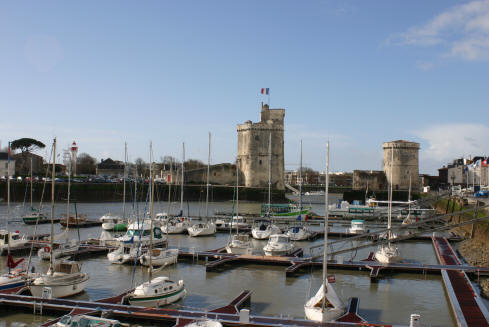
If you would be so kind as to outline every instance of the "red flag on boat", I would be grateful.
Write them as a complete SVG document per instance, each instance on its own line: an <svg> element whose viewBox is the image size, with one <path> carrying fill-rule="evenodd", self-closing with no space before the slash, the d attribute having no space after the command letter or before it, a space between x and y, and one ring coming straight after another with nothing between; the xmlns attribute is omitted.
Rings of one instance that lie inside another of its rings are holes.
<svg viewBox="0 0 489 327"><path fill-rule="evenodd" d="M12 269L16 267L23 261L24 261L24 258L19 259L18 261L15 261L11 255L9 253L7 260L7 264L8 268Z"/></svg>

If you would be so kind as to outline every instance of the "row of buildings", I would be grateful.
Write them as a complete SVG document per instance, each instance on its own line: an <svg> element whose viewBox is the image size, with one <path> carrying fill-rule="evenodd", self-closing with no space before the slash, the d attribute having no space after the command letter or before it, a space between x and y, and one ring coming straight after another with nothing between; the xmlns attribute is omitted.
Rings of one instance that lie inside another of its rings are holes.
<svg viewBox="0 0 489 327"><path fill-rule="evenodd" d="M261 104L260 122L254 123L250 121L237 125L237 134L238 144L236 164L223 163L211 166L209 179L211 184L232 185L236 182L236 175L238 171L239 184L248 187L268 187L269 181L274 189L284 189L286 184L296 185L300 182L304 185L320 185L325 183L325 173L310 171L302 173L302 181L299 181L298 171L284 171L284 125L285 109L270 109L268 104ZM356 190L367 189L374 191L386 189L388 184L392 183L394 190L406 190L410 188L414 191L420 190L422 186L429 186L433 188L449 184L465 184L471 180L485 181L488 177L487 164L482 164L479 170L468 167L467 160L457 159L454 163L440 169L439 176L420 175L418 154L420 147L419 143L402 140L383 143L383 170L355 170L351 173L330 173L330 184L334 186L350 187ZM123 177L125 163L107 158L96 164L95 174L99 176L112 177ZM26 160L25 155L19 154L13 156L9 173L7 173L6 153L0 153L0 176L19 174L26 174ZM179 182L180 174L179 169L171 169L166 164L161 164L157 169L157 178L165 182ZM205 183L207 176L207 167L199 167L195 169L186 170L185 183ZM35 169L43 169L44 164L41 157L33 155ZM128 175L141 174L136 166L126 170ZM66 167L60 164L57 173L63 173ZM76 149L74 157L76 162L77 144L73 143L71 150L73 155L73 145ZM474 157L470 162L476 162L483 157Z"/></svg>

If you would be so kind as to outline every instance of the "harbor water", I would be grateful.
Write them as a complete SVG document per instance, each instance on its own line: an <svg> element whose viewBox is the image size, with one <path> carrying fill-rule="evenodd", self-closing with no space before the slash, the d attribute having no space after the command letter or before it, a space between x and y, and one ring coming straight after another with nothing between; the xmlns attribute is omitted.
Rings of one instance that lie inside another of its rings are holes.
<svg viewBox="0 0 489 327"><path fill-rule="evenodd" d="M301 273L296 277L285 277L285 267L279 266L240 265L233 267L229 266L221 272L206 272L203 264L187 262L167 267L155 275L169 276L173 280L184 280L188 295L184 300L171 305L175 308L191 308L209 310L226 305L244 289L252 290L251 313L255 315L271 315L304 318L304 304L319 288L321 281L321 270L313 269ZM371 282L367 271L332 270L328 272L336 277L335 286L338 294L346 303L350 297L357 297L361 300L359 313L369 322L408 325L410 314L417 313L421 315L423 325L432 326L455 326L455 322L445 293L441 276L435 275L405 274L383 275L376 284ZM77 295L73 299L94 300L119 294L131 287L146 280L148 274L141 266L119 265L110 264L104 255L83 260L83 271L89 273L90 279L84 293ZM169 246L199 251L219 248L225 246L229 239L229 233L219 233L214 236L195 238L184 235L169 235ZM432 264L438 264L431 242L409 241L398 245L405 261ZM83 203L77 205L77 214L86 214L89 219L97 219L105 213L122 214L122 207L120 203ZM40 319L25 313L7 314L3 309L0 326L39 325ZM15 203L12 207L11 230L18 230L27 235L34 235L34 226L26 226L19 220L24 208ZM98 238L102 230L99 226L70 231L71 237L83 240L90 238ZM366 258L376 248L367 248L342 255L344 260L360 260ZM185 204L185 212L189 211L191 216L205 216L205 205L195 202ZM312 242L296 242L296 246L304 248L304 256L320 254L321 249L310 252L309 247L322 243L322 238ZM209 215L218 210L231 212L232 202L209 203ZM259 211L261 203L240 203L240 211ZM49 262L39 262L36 253L32 259L37 271L47 271ZM6 228L7 207L4 203L0 208L0 228ZM261 254L266 241L253 240L254 253ZM167 202L159 202L155 204L156 212L166 212L168 208ZM58 203L55 211L57 216L66 212L66 204ZM49 233L50 224L38 226L38 234ZM324 214L324 205L313 205L312 210L320 215ZM6 272L6 258L0 261L0 272ZM144 203L138 203L140 213L149 211ZM172 204L171 213L179 212L179 204ZM331 229L344 230L345 226L333 225ZM127 210L128 216L132 216L133 208L129 204ZM352 241L343 243L343 247L352 247ZM61 231L61 225L55 224L56 233ZM49 208L45 207L45 212L49 213ZM334 197L330 202L337 202Z"/></svg>

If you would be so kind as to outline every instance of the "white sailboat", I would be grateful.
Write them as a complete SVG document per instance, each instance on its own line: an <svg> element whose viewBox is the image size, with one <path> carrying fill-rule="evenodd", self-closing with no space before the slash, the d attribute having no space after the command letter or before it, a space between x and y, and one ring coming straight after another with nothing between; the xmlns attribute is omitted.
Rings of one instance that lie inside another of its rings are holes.
<svg viewBox="0 0 489 327"><path fill-rule="evenodd" d="M182 145L182 161L181 172L180 207L180 211L179 215L171 218L165 223L162 227L163 232L167 234L181 234L185 232L189 226L187 218L183 216L183 210L184 188L184 174L185 152L185 142Z"/></svg>
<svg viewBox="0 0 489 327"><path fill-rule="evenodd" d="M313 233L303 222L302 224L297 226L293 226L288 229L286 233L290 238L291 240L296 241L301 241L309 239ZM302 212L303 208L302 203L302 139L300 142L300 157L299 180L299 213L298 220L302 220Z"/></svg>
<svg viewBox="0 0 489 327"><path fill-rule="evenodd" d="M252 238L260 240L268 239L272 235L281 234L282 232L280 228L274 224L271 220L265 219L260 219L255 221L252 227ZM268 198L267 211L265 217L270 218L271 214L271 144L272 136L270 132L269 137L269 145L268 154L269 158L268 185Z"/></svg>
<svg viewBox="0 0 489 327"><path fill-rule="evenodd" d="M267 219L256 219L252 227L252 237L255 239L259 240L263 240L267 239L272 235L276 234L280 234L281 232L280 228Z"/></svg>
<svg viewBox="0 0 489 327"><path fill-rule="evenodd" d="M214 235L216 232L216 224L208 220L208 211L209 191L210 165L211 143L211 133L209 132L208 158L207 171L206 195L206 223L201 223L195 224L191 226L187 229L189 235L193 237L199 236L203 236Z"/></svg>
<svg viewBox="0 0 489 327"><path fill-rule="evenodd" d="M177 301L184 297L186 293L183 280L179 280L178 282L171 281L168 277L161 276L153 279L152 276L153 268L152 255L149 255L149 276L148 281L136 287L135 289L127 298L130 304L134 305L150 307L156 307L169 304ZM150 215L152 228L154 216L154 185L152 150L151 151L151 164L150 168L151 190L150 197L151 207ZM151 232L150 236L149 253L152 253L153 249L153 238Z"/></svg>
<svg viewBox="0 0 489 327"><path fill-rule="evenodd" d="M375 253L375 257L378 262L387 264L392 263L397 263L403 261L399 251L398 247L390 242L386 244L380 245ZM388 216L388 223L387 239L391 240L397 237L391 230L392 226L392 197L393 187L392 182L393 178L392 174L393 168L392 170L393 155L394 149L392 146L391 151L391 157L390 178L389 193Z"/></svg>
<svg viewBox="0 0 489 327"><path fill-rule="evenodd" d="M326 322L338 319L340 317L345 313L346 309L345 305L338 296L334 289L333 285L328 281L327 274L327 263L328 257L327 253L328 235L329 210L328 206L329 180L329 140L327 146L326 173L325 207L324 237L323 256L323 273L322 284L317 293L310 299L306 303L304 307L305 313L307 319L319 322Z"/></svg>
<svg viewBox="0 0 489 327"><path fill-rule="evenodd" d="M76 221L78 217L75 215L70 215L70 201L71 179L71 160L67 167L68 177L68 181L67 206L67 210L66 217L70 217L66 221L66 228L62 233L55 236L54 237L52 244L44 246L38 250L38 257L43 260L50 260L52 254L54 259L64 256L69 256L75 254L79 249L79 242L74 239L70 239L69 234L69 226L70 220ZM59 241L63 239L65 241Z"/></svg>
<svg viewBox="0 0 489 327"><path fill-rule="evenodd" d="M239 214L239 161L237 158L236 163L236 215L232 215L230 227L230 233L231 237L230 240L226 246L226 252L236 254L247 254L252 252L252 246L250 238L248 234L239 234L239 228L243 226L244 220ZM236 234L231 235L233 226L236 221Z"/></svg>
<svg viewBox="0 0 489 327"><path fill-rule="evenodd" d="M67 297L82 292L84 290L89 278L88 274L81 272L81 264L73 261L63 261L55 263L53 250L50 253L50 263L48 271L35 279L28 284L32 295L38 297L42 296L44 289L50 289L52 293L52 297ZM53 147L52 183L51 188L51 225L50 242L51 250L54 246L54 226L53 222L54 218L54 205L55 183L56 142L54 138Z"/></svg>

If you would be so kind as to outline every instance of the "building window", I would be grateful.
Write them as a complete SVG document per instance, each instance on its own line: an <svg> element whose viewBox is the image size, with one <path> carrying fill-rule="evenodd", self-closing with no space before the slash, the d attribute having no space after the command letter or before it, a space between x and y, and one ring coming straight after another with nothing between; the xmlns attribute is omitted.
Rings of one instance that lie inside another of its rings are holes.
<svg viewBox="0 0 489 327"><path fill-rule="evenodd" d="M262 160L259 160L259 164L262 165Z"/></svg>
<svg viewBox="0 0 489 327"><path fill-rule="evenodd" d="M216 176L216 172L215 171L213 175Z"/></svg>
<svg viewBox="0 0 489 327"><path fill-rule="evenodd" d="M257 134L255 137L256 142L257 141L259 141L259 136Z"/></svg>

